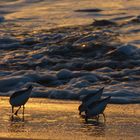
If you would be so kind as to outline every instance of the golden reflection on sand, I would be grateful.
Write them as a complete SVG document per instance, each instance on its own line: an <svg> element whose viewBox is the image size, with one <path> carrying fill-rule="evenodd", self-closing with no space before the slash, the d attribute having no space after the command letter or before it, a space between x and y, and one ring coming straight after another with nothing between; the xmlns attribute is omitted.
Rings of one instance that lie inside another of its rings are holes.
<svg viewBox="0 0 140 140"><path fill-rule="evenodd" d="M15 6L17 4L17 6L15 8L10 10L15 12L9 12L11 13L5 15L5 18L8 20L19 20L18 22L19 24L21 19L21 24L25 26L35 25L37 24L38 25L37 27L41 25L44 25L45 28L51 28L48 26L54 27L54 25L57 26L62 27L60 26L79 25L88 24L92 22L93 21L93 17L92 15L89 19L89 15L87 16L86 17L87 14L82 15L79 13L75 13L74 10L86 8L99 8L104 10L106 10L102 12L105 14L118 14L124 12L123 10L127 9L131 4L134 5L138 6L138 2L129 1L129 3L125 2L127 1L117 0L106 0L106 2L103 1L105 0L93 0L79 1L75 1L61 0L61 2L59 1L52 2L48 1L39 1L35 3L31 2L32 3L25 4L24 1L20 3L20 0L18 4L17 2L15 2ZM11 9L10 4L12 4L13 3L9 3L9 9L10 7ZM3 4L1 3L0 3L1 5ZM110 9L112 10L107 10ZM50 24L51 22L51 26Z"/></svg>
<svg viewBox="0 0 140 140"><path fill-rule="evenodd" d="M140 124L140 113L139 109L140 105L136 104L137 105L112 105L110 104L107 108L105 112L106 116L106 122L104 122L102 115L99 122L92 120L87 123L78 115L78 110L77 110L79 103L78 101L64 101L60 100L38 99L30 99L26 106L25 110L25 114L23 117L21 112L19 112L19 116L11 116L10 107L8 100L9 98L5 97L1 97L0 104L1 111L0 122L0 137L11 138L23 138L46 139L76 139L81 140L88 139L90 140L94 138L103 139L111 138L116 139L121 138L128 139L132 137L136 138L140 137L138 132Z"/></svg>

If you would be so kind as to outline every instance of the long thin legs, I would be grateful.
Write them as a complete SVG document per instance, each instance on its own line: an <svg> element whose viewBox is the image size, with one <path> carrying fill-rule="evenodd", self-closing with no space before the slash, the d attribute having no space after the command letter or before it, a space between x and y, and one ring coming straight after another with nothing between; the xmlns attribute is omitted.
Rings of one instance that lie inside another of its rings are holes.
<svg viewBox="0 0 140 140"><path fill-rule="evenodd" d="M21 108L21 106L20 106L15 113L14 112L13 108L15 107L12 107L12 113L14 113L16 116L18 113L18 112ZM23 104L23 110L22 114L24 115L25 107Z"/></svg>
<svg viewBox="0 0 140 140"><path fill-rule="evenodd" d="M23 104L23 115L24 117L24 112L25 108Z"/></svg>
<svg viewBox="0 0 140 140"><path fill-rule="evenodd" d="M10 120L13 121L17 121L17 117L19 120L20 118L18 115L18 113L22 106L19 106L19 107L14 114L14 106L12 106L12 115ZM23 105L22 119L23 123L24 121L24 116L25 106ZM15 117L13 116L16 115Z"/></svg>
<svg viewBox="0 0 140 140"><path fill-rule="evenodd" d="M106 118L104 113L102 113L102 114L104 118L105 123L106 122Z"/></svg>
<svg viewBox="0 0 140 140"><path fill-rule="evenodd" d="M12 105L12 115L14 112L14 107Z"/></svg>
<svg viewBox="0 0 140 140"><path fill-rule="evenodd" d="M20 110L21 106L20 106L14 114L17 115L18 111Z"/></svg>

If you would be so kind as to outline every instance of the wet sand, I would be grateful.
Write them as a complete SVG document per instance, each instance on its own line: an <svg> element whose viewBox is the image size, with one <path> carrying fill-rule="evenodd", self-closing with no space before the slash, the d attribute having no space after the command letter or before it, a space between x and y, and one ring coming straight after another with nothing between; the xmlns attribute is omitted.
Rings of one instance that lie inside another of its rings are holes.
<svg viewBox="0 0 140 140"><path fill-rule="evenodd" d="M140 135L140 105L138 104L120 105L116 105L110 104L105 111L106 117L106 121L105 123L101 115L99 123L94 120L87 123L81 118L79 117L77 109L80 102L76 101L64 101L60 100L40 99L34 98L30 99L26 106L25 115L23 119L22 115L20 111L19 117L11 118L11 110L8 100L10 98L4 97L0 97L0 109L1 113L0 118L0 139L5 139L3 140L10 139L57 139L62 140L60 139L71 140L81 140L104 139L139 139Z"/></svg>

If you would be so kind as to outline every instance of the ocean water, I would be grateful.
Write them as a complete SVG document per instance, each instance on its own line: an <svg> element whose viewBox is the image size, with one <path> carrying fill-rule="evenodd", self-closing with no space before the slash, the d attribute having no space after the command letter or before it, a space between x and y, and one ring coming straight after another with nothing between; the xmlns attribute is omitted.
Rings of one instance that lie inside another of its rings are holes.
<svg viewBox="0 0 140 140"><path fill-rule="evenodd" d="M140 103L140 14L140 1L138 0L89 0L7 0L0 0L0 96L9 96L15 91L25 87L29 84L33 84L34 88L32 93L32 97L38 97L62 99L80 100L81 96L95 91L102 87L106 87L103 94L104 97L110 95L112 96L111 103L119 103L123 104L128 103Z"/></svg>

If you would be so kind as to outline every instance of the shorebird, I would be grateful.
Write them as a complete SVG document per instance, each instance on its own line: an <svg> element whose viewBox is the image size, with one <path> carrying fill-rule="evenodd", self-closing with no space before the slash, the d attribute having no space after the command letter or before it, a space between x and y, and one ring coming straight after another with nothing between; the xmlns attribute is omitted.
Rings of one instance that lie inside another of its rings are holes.
<svg viewBox="0 0 140 140"><path fill-rule="evenodd" d="M104 99L102 99L98 101L93 103L92 105L88 106L85 112L86 116L85 114L85 121L87 122L89 118L93 117L97 117L100 115L98 114L103 114L105 120L105 116L104 113L103 113L107 105L110 100L111 96L110 96Z"/></svg>
<svg viewBox="0 0 140 140"><path fill-rule="evenodd" d="M10 96L10 100L9 101L12 107L12 114L18 115L17 114L20 109L22 105L23 107L23 114L24 116L24 111L25 107L24 106L28 100L32 91L33 87L31 84L27 89L21 90L15 92ZM15 113L14 112L14 107L19 107Z"/></svg>
<svg viewBox="0 0 140 140"><path fill-rule="evenodd" d="M95 102L101 99L102 94L104 89L104 87L100 89L95 93L92 93L87 95L82 99L82 103L79 107L78 109L79 111L79 115L81 115L81 113L85 111L87 107L94 103Z"/></svg>

